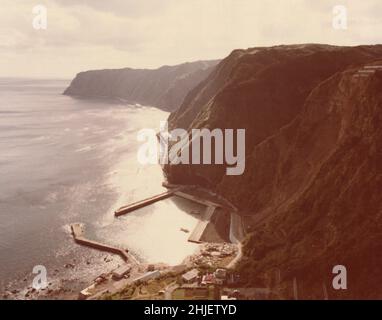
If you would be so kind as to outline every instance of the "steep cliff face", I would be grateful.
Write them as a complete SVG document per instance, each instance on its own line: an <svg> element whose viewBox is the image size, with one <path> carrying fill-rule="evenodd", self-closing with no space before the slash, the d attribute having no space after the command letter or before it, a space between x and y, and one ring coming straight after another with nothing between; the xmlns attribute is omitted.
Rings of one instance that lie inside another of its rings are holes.
<svg viewBox="0 0 382 320"><path fill-rule="evenodd" d="M131 103L136 103L153 106L166 110L173 111L181 104L186 94L199 83L207 77L218 61L196 61L198 62L186 63L175 66L164 66L158 69L153 70L145 69L135 69L127 68L123 69L95 70L83 72L79 73L64 92L67 95L82 97L88 97L117 98L124 99Z"/></svg>
<svg viewBox="0 0 382 320"><path fill-rule="evenodd" d="M382 126L382 69L374 68L375 72L358 77L359 71L366 66L382 65L382 46L338 47L313 45L250 49L234 52L219 64L209 78L186 97L183 104L170 118L172 128L179 126L187 128L246 128L246 170L242 176L226 176L223 166L199 166L172 165L165 168L169 181L179 183L195 183L208 186L229 199L247 215L245 219L252 232L245 242L243 259L239 267L249 284L274 286L283 297L292 295L291 282L296 278L300 298L324 298L325 290L330 298L381 298L382 233ZM332 289L332 267L341 264L348 268L348 290Z"/></svg>

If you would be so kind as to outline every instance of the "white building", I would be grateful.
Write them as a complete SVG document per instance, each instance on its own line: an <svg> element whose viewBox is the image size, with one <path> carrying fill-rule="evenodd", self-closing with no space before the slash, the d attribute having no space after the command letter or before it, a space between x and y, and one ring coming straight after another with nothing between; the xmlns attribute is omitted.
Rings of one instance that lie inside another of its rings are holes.
<svg viewBox="0 0 382 320"><path fill-rule="evenodd" d="M131 266L127 264L125 264L114 270L112 274L113 278L118 280L123 278L124 276L130 272L131 268Z"/></svg>
<svg viewBox="0 0 382 320"><path fill-rule="evenodd" d="M187 283L191 283L195 281L197 279L199 272L197 269L193 269L184 274L182 276L183 281Z"/></svg>

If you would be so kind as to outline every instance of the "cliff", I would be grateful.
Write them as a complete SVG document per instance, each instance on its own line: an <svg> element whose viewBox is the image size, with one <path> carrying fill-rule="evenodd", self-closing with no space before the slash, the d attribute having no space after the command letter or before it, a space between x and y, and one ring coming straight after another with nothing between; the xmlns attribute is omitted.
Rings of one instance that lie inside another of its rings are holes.
<svg viewBox="0 0 382 320"><path fill-rule="evenodd" d="M292 279L296 279L299 298L324 298L326 289L329 298L381 298L382 275L379 270L382 263L381 231L382 227L382 143L382 69L359 76L365 66L382 66L382 46L339 47L315 44L236 50L218 64L209 77L188 94L179 109L170 115L170 128L246 128L246 169L242 176L227 176L223 165L167 165L165 169L169 182L197 184L209 187L230 200L241 210L250 233L244 244L244 256L239 267L248 285L269 286L277 289L281 297L292 297ZM340 264L346 266L348 274L348 290L334 290L332 286L332 267Z"/></svg>
<svg viewBox="0 0 382 320"><path fill-rule="evenodd" d="M154 106L165 110L172 111L176 109L182 102L187 93L200 82L206 78L219 61L200 61L172 66L164 66L157 69L132 69L130 68L118 69L95 70L78 73L64 93L66 95L81 97L123 99L131 103L138 103L144 105Z"/></svg>

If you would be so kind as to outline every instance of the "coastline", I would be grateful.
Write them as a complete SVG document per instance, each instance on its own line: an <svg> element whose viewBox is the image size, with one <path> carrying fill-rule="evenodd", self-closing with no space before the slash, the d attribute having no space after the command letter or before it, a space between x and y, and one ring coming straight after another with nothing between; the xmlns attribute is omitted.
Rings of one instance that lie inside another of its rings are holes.
<svg viewBox="0 0 382 320"><path fill-rule="evenodd" d="M158 270L161 274L161 278L171 278L174 274L178 274L196 267L206 268L223 267L231 270L235 264L241 257L241 243L227 243L224 239L220 239L219 242L212 242L217 240L217 234L222 234L228 231L219 229L215 234L210 230L203 235L203 239L196 252L190 255L186 256L180 264L171 266L165 263L153 263L141 262L133 267L128 278L124 278L117 281L113 278L113 270L102 273L91 282L88 286L92 291L89 297L85 297L80 294L74 292L69 294L65 293L59 295L55 294L51 297L55 299L101 299L114 296L125 290L134 284L134 279L138 278L144 274L149 270ZM205 193L206 197L210 200L216 200L216 195L212 195L212 193L205 190L199 190L192 188L188 190L197 194ZM219 223L215 224L216 221L209 223L218 229L222 227L226 230L226 225ZM231 218L230 217L229 233L232 232ZM226 217L216 213L219 219L223 219ZM228 254L222 254L222 252L228 252Z"/></svg>
<svg viewBox="0 0 382 320"><path fill-rule="evenodd" d="M84 299L98 299L109 298L119 294L127 290L127 288L134 286L135 280L141 276L146 272L150 270L156 270L160 271L160 279L167 279L193 268L223 268L232 269L236 263L241 257L242 254L240 242L232 243L227 243L224 239L220 239L220 243L213 242L217 238L209 232L204 231L203 239L197 251L187 257L178 265L173 266L163 263L152 264L148 263L142 263L136 266L136 270L132 270L128 278L115 281L111 275L103 275L102 281L98 282L96 281L88 287L94 291L87 297L81 297ZM216 195L213 196L211 192L206 193L206 189L204 191L207 198L216 200ZM232 232L231 218L230 217L229 233ZM197 190L196 195L202 190ZM222 225L217 223L217 228ZM219 231L224 234L224 229ZM195 188L188 189L189 192ZM209 225L213 225L212 221Z"/></svg>
<svg viewBox="0 0 382 320"><path fill-rule="evenodd" d="M81 137L94 139L100 135L105 136L105 140L101 141L97 148L85 147L92 141L83 140L81 146L73 145L74 152L83 159L102 156L104 161L97 177L96 185L84 184L84 191L78 189L77 185L73 185L73 195L75 199L69 202L64 215L59 216L58 229L54 224L49 231L59 235L62 239L57 245L58 249L48 251L44 260L37 256L34 261L28 261L28 265L15 274L11 280L3 283L1 295L5 299L77 299L80 291L98 278L101 274L109 274L124 262L120 257L79 246L72 241L70 233L70 224L77 222L83 222L89 225L91 237L96 236L95 240L107 239L113 230L105 230L106 234L94 234L103 228L115 223L114 210L124 204L133 202L150 195L166 190L162 184L163 180L163 173L160 165L148 167L137 165L136 160L136 150L138 143L134 142L137 129L145 127L157 127L159 121L166 117L167 113L151 107L110 106L101 101L99 106L93 102L85 104L86 108L80 113L72 114L67 109L66 104L73 103L70 108L77 110L78 101L65 96L58 96L62 104L62 116L59 129L63 137L78 133ZM32 288L32 282L35 275L31 272L33 265L43 265L47 266L48 284L47 288L37 291ZM211 230L203 235L202 242L222 241L214 225ZM186 256L179 266L193 257L200 257L202 245L198 250ZM110 121L114 130L105 132L103 120ZM50 210L55 211L57 197L53 197L49 199L51 206ZM72 193L68 194L65 190L49 190L50 193L67 194L68 201ZM160 269L171 269L173 265L156 263ZM42 97L47 97L46 103L50 106L54 96L48 96L44 93ZM85 118L89 121L94 121L84 126L82 120L90 114L91 118ZM83 204L88 201L91 206L83 213ZM93 209L97 200L103 204L97 204L97 215ZM78 118L78 127L71 125ZM142 263L143 269L148 267L149 263ZM207 196L207 190L199 191ZM46 140L38 140L39 145Z"/></svg>
<svg viewBox="0 0 382 320"><path fill-rule="evenodd" d="M70 223L85 222L92 237L101 228L110 224L113 218L113 212L118 205L162 188L160 182L164 179L160 168L152 168L147 171L136 164L136 132L143 127L154 127L169 114L152 107L108 104L104 101L88 102L84 100L79 101L60 94L61 86L51 88L51 84L43 82L39 88L38 101L30 101L30 108L25 109L23 96L16 95L12 87L6 92L11 100L17 102L21 109L5 114L10 118L23 116L33 129L46 114L45 126L38 125L39 131L32 134L38 138L30 140L30 148L38 148L39 152L34 152L39 161L47 161L48 168L41 175L37 169L28 175L21 176L25 182L17 192L18 185L10 184L2 195L5 204L3 212L9 226L22 212L29 223L32 219L34 224L28 229L29 224L22 224L23 219L18 219L20 225L14 225L17 231L8 236L3 232L4 242L0 243L5 254L11 254L4 265L5 272L0 280L0 297L4 299L58 299L62 297L76 298L79 291L103 272L111 272L123 261L118 257L94 250L88 250L77 245L72 241L70 233ZM35 265L44 265L47 270L47 288L38 292L32 288L33 279L37 275L32 272ZM56 118L45 112L51 109L59 114ZM22 200L13 205L13 198L19 195ZM30 164L24 157L23 168ZM52 155L52 145L59 150ZM16 151L18 146L15 140L13 147ZM61 163L55 159L63 155ZM20 138L23 147L27 142ZM19 81L14 85L19 88ZM87 145L95 146L84 149ZM18 193L13 196L13 189ZM73 157L75 161L67 161ZM150 184L154 188L147 188ZM35 94L34 88L31 94ZM51 170L50 164L55 170Z"/></svg>

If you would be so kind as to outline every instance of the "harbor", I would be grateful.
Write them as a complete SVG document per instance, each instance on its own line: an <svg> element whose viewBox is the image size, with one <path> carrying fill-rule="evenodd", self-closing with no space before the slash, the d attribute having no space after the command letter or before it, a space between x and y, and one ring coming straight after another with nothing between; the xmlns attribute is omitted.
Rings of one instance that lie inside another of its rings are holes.
<svg viewBox="0 0 382 320"><path fill-rule="evenodd" d="M81 291L80 299L96 299L102 296L118 292L121 288L162 277L176 272L181 274L193 267L199 268L204 266L210 268L229 267L232 261L236 260L236 256L240 255L240 248L236 238L242 239L243 229L239 216L234 213L234 209L216 197L192 187L174 186L166 191L120 207L114 212L115 220L132 215L138 216L145 213L143 209L154 205L162 201L170 201L181 200L193 204L192 208L186 214L192 215L197 221L192 229L177 228L178 232L185 234L185 241L199 246L197 251L186 258L181 264L172 266L165 263L153 263L139 259L126 246L117 246L112 240L109 245L106 241L94 241L84 236L84 225L77 223L70 225L75 243L94 249L111 253L120 257L124 261L108 275L100 276L88 287ZM215 236L210 236L214 231L216 222L220 223L218 219L223 219L222 212L229 213L224 218L227 224L226 237L219 240L218 231ZM120 223L128 220L122 219ZM230 240L234 238L234 243Z"/></svg>
<svg viewBox="0 0 382 320"><path fill-rule="evenodd" d="M197 203L205 207L204 212L200 213L200 220L194 229L191 233L188 241L196 243L200 243L203 241L200 240L208 225L212 216L217 208L221 207L221 205L217 203L211 201L191 194L184 191L185 188L177 187L175 188L160 194L155 195L146 199L121 207L115 211L115 216L118 217L132 212L159 201L166 199L170 197L175 196Z"/></svg>

